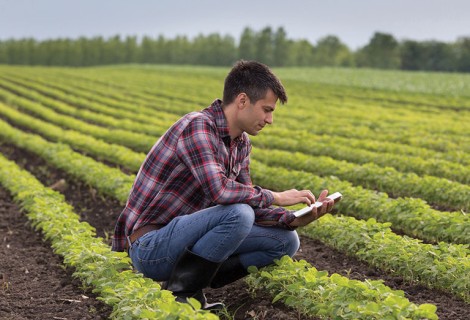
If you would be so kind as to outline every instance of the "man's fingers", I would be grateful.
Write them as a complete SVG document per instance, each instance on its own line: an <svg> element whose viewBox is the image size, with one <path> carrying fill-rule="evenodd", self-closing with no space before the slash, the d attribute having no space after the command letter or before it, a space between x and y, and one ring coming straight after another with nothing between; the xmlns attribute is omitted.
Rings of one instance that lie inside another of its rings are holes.
<svg viewBox="0 0 470 320"><path fill-rule="evenodd" d="M312 214L314 218L314 220L318 219L319 215L319 208L313 207L311 215Z"/></svg>
<svg viewBox="0 0 470 320"><path fill-rule="evenodd" d="M312 204L311 200L307 197L303 197L301 201L303 203L304 203L309 206Z"/></svg>
<svg viewBox="0 0 470 320"><path fill-rule="evenodd" d="M324 200L327 201L324 206L326 207L326 212L331 212L333 208L334 204L334 200L326 198L328 199Z"/></svg>
<svg viewBox="0 0 470 320"><path fill-rule="evenodd" d="M311 203L314 203L316 200L314 194L309 190L304 190L307 194L307 196Z"/></svg>
<svg viewBox="0 0 470 320"><path fill-rule="evenodd" d="M301 195L301 202L308 204L306 205L311 205L311 204L316 202L315 197L311 191L309 190L301 190L303 191L299 191Z"/></svg>
<svg viewBox="0 0 470 320"><path fill-rule="evenodd" d="M319 198L318 199L319 202L321 202L326 198L328 194L328 190L324 189L326 190L323 190L320 194Z"/></svg>

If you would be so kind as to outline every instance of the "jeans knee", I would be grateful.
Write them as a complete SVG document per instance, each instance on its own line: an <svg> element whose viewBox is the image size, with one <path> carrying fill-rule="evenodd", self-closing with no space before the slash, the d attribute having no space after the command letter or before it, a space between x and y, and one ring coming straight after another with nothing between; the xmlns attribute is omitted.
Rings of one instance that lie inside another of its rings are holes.
<svg viewBox="0 0 470 320"><path fill-rule="evenodd" d="M231 205L233 214L233 217L237 219L238 220L240 224L245 225L251 229L254 223L255 219L255 215L254 211L252 207L246 204L233 204L235 205Z"/></svg>
<svg viewBox="0 0 470 320"><path fill-rule="evenodd" d="M292 231L287 234L286 249L285 247L286 253L286 254L290 256L291 257L299 250L300 246L300 240L298 235L296 231Z"/></svg>

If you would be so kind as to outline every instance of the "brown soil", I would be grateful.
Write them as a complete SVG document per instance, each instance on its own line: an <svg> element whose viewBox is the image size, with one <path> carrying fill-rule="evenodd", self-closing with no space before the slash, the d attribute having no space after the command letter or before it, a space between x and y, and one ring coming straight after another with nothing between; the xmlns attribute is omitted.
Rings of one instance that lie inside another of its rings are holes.
<svg viewBox="0 0 470 320"><path fill-rule="evenodd" d="M102 303L91 293L83 290L79 281L72 277L73 270L63 268L61 258L53 254L49 244L41 241L41 235L32 229L23 213L14 205L8 192L0 187L0 260L0 319L106 319L112 309ZM370 267L366 264L328 247L317 241L302 237L300 250L295 258L307 260L318 269L342 274L355 279L383 279L387 285L395 289L405 291L407 298L416 304L431 303L438 306L439 319L467 319L470 312L470 305L446 293L428 289L422 286L406 282L402 278L385 274ZM30 171L44 184L50 186L64 179L65 183L59 183L61 192L66 196L67 201L75 207L78 214L96 228L98 235L106 237L112 233L115 221L123 207L117 202L98 195L94 189L80 182L74 181L62 172L48 166L38 157L7 145L0 145L0 152ZM256 296L252 297L243 279L223 288L207 290L208 301L223 301L228 307L228 314L235 319L313 319L301 315L281 303L271 304L271 298L262 292L256 292Z"/></svg>

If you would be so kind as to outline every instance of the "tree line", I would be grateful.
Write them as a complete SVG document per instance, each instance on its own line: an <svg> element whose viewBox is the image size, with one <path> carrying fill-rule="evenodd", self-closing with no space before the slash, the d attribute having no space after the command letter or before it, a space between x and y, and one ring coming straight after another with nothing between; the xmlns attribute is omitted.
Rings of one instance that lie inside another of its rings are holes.
<svg viewBox="0 0 470 320"><path fill-rule="evenodd" d="M358 67L388 69L470 72L470 37L462 37L453 42L403 40L399 41L390 34L379 32L374 33L367 45L353 51L336 36L328 35L319 39L315 45L306 40L291 40L282 26L274 30L270 27L266 27L259 31L247 27L243 30L238 44L233 36L216 34L200 35L192 39L182 35L168 40L162 35L155 37L145 36L140 39L135 36L122 37L117 35L106 39L101 37L70 39L56 39L40 41L30 38L25 39L0 41L0 64L40 65L59 66L86 66L129 63L162 64L185 64L219 66L231 66L236 59L251 59L260 61L274 67L291 66L315 66Z"/></svg>

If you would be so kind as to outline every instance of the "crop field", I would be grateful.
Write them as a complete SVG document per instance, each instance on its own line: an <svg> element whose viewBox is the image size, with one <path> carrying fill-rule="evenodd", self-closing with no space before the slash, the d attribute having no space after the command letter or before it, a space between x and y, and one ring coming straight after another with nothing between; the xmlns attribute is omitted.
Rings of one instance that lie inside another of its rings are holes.
<svg viewBox="0 0 470 320"><path fill-rule="evenodd" d="M216 98L221 98L223 81L230 68L131 65L87 68L0 67L0 319L296 319L470 319L470 75L341 69L273 69L286 87L289 102L276 108L273 124L252 139L251 173L255 184L278 191L294 188L312 190L317 196L323 188L343 193L343 198L333 212L298 231L301 236L301 250L291 259L285 257L272 266L253 271L249 276L226 287L206 291L209 301L223 300L228 309L218 316L201 310L198 305L176 303L171 293L161 289L160 284L134 272L126 253L111 252L110 239L116 219L123 207L135 176L146 154L161 135L183 114L205 108Z"/></svg>

